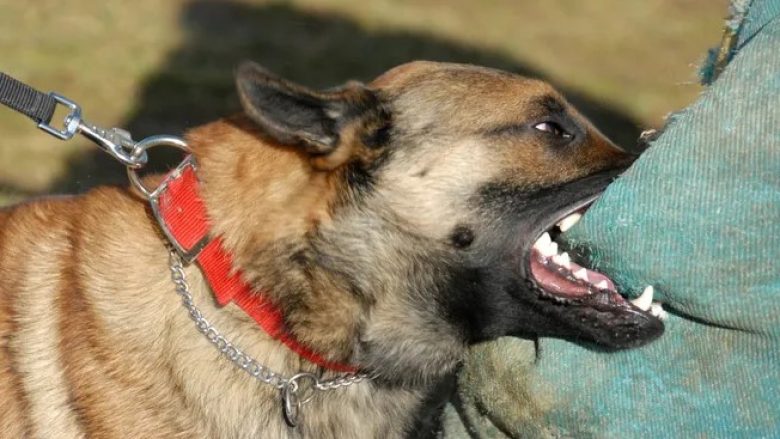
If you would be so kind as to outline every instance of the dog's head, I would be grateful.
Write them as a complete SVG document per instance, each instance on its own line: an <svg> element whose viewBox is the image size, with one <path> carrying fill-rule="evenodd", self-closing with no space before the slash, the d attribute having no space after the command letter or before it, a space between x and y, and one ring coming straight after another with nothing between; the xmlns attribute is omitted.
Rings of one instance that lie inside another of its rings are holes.
<svg viewBox="0 0 780 439"><path fill-rule="evenodd" d="M343 321L354 340L349 349L350 360L388 376L410 374L419 376L452 366L468 343L509 335L561 337L611 348L637 347L659 336L664 327L660 321L621 298L610 280L590 271L588 280L577 279L559 256L551 257L550 245L534 244L562 218L587 206L634 158L611 143L547 83L503 72L467 65L417 62L394 68L367 85L350 83L340 88L316 92L277 77L252 63L242 64L236 76L244 111L256 126L260 144L291 151L306 164L301 186L274 195L282 209L286 203L308 219L302 229L290 226L296 219L284 219L286 232L273 232L274 238L233 240L256 246L255 257L273 249L273 257L295 267L287 272L247 260L248 272L257 272L257 280L271 288L288 289L286 297L278 297L293 327L329 323L335 328ZM308 185L316 185L316 196L306 195ZM242 227L242 235L252 235L252 229ZM249 206L262 200L243 199ZM324 288L342 292L310 291Z"/></svg>

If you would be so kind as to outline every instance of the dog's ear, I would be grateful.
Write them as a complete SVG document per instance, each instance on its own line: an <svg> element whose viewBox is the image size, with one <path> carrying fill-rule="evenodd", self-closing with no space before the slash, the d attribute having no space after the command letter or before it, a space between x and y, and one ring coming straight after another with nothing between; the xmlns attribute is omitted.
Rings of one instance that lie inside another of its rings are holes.
<svg viewBox="0 0 780 439"><path fill-rule="evenodd" d="M353 82L341 88L320 92L312 90L279 77L252 62L244 62L237 68L236 83L242 106L246 114L272 139L280 144L301 147L310 154L316 156L336 155L345 160L350 154L346 153L333 154L336 150L343 149L352 150L354 145L346 145L346 143L358 141L362 136L354 131L361 128L363 120L370 114L378 112L379 102L374 93L361 84Z"/></svg>

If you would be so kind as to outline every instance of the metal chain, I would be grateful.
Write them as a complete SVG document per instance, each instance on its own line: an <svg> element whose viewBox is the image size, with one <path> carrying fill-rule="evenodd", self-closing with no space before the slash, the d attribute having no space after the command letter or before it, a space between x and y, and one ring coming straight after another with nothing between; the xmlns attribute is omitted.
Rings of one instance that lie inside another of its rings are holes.
<svg viewBox="0 0 780 439"><path fill-rule="evenodd" d="M311 388L321 391L332 390L349 386L371 378L365 373L351 373L327 380L322 380L312 373L300 373L288 378L263 366L224 337L203 315L199 308L195 305L180 256L174 251L170 251L170 264L171 278L175 286L177 294L181 297L183 306L187 309L198 330L228 359L251 376L263 383L273 386L282 392L284 407L284 411L287 422L294 426L300 406L312 400L313 394L309 394L303 399L299 399L297 394L302 388L302 383L307 380L311 383Z"/></svg>

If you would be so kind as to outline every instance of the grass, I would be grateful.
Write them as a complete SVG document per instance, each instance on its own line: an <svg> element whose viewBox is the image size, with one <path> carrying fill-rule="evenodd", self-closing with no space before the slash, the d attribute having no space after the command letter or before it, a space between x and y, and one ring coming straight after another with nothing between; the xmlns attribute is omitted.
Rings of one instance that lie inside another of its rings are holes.
<svg viewBox="0 0 780 439"><path fill-rule="evenodd" d="M424 58L478 63L543 77L561 87L604 131L622 143L631 142L640 128L660 125L664 115L692 101L701 90L696 84L695 69L708 47L717 44L727 1L697 0L594 1L444 0L296 0L287 2L208 0L73 0L68 2L0 0L0 69L40 89L55 90L78 101L91 121L107 126L129 127L137 138L158 133L178 133L190 126L238 110L232 90L232 68L240 59L251 58L284 75L313 86L331 86L352 78L367 80L391 66L412 59ZM0 108L0 205L43 193L77 191L105 182L124 182L123 170L100 155L84 140L61 142L39 132L26 118Z"/></svg>

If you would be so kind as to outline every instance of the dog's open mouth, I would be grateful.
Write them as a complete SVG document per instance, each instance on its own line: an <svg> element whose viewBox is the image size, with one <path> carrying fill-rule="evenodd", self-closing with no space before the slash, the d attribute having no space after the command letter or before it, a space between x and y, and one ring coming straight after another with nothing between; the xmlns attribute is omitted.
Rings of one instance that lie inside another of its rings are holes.
<svg viewBox="0 0 780 439"><path fill-rule="evenodd" d="M555 238L576 224L593 200L589 200L565 214L538 237L528 252L528 281L541 297L569 309L566 313L569 321L583 333L590 333L596 341L609 346L621 348L641 345L659 336L663 331L662 321L666 315L660 304L653 302L653 287L648 285L637 298L630 300L623 297L613 281L606 275L575 262L576 257L560 249ZM571 322L573 316L578 322Z"/></svg>
<svg viewBox="0 0 780 439"><path fill-rule="evenodd" d="M567 216L556 224L555 230L544 232L540 238L535 242L531 250L530 261L531 272L535 280L542 290L554 297L565 299L579 299L596 294L602 294L606 300L617 303L624 303L625 299L618 293L614 283L610 278L603 274L575 263L567 252L560 252L558 244L550 237L566 231L579 221L583 213L579 211ZM643 311L658 312L655 308L651 310L653 291L653 286L647 286L642 295L630 302Z"/></svg>

